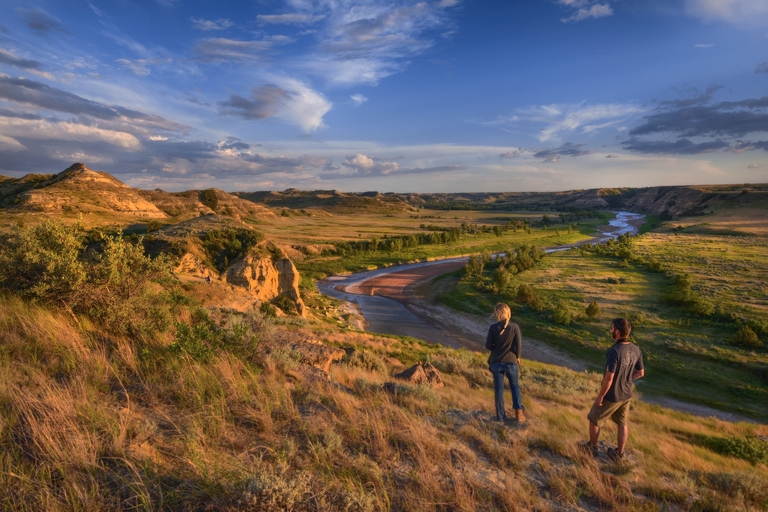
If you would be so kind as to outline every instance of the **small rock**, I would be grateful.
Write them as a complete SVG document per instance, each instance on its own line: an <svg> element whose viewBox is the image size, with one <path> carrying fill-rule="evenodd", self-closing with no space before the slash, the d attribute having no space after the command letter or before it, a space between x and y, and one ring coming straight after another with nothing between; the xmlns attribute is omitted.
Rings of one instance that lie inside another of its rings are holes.
<svg viewBox="0 0 768 512"><path fill-rule="evenodd" d="M429 363L424 363L418 362L413 366L400 373L394 375L395 378L407 381L413 384L417 384L426 385L434 389L440 388L444 386L440 373L434 366Z"/></svg>

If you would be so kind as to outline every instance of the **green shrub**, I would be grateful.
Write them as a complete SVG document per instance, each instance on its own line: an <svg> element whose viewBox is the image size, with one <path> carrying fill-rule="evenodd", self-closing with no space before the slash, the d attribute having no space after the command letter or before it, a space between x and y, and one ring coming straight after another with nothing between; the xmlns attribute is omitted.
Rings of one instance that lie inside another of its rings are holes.
<svg viewBox="0 0 768 512"><path fill-rule="evenodd" d="M274 319L277 315L277 308L268 302L264 301L260 306L259 311L266 316Z"/></svg>
<svg viewBox="0 0 768 512"><path fill-rule="evenodd" d="M28 299L71 306L75 303L87 278L86 266L81 257L84 242L82 226L78 224L68 226L61 222L46 220L38 225L30 228L15 226L9 235L3 236L0 240L0 287L19 294Z"/></svg>
<svg viewBox="0 0 768 512"><path fill-rule="evenodd" d="M596 300L592 300L589 304L585 310L587 316L592 319L598 318L601 314L601 310Z"/></svg>
<svg viewBox="0 0 768 512"><path fill-rule="evenodd" d="M634 327L646 325L648 323L649 319L646 313L642 311L637 311L630 314L628 318L632 326Z"/></svg>
<svg viewBox="0 0 768 512"><path fill-rule="evenodd" d="M160 230L163 226L161 222L154 220L153 220L148 223L147 228L147 232L152 232Z"/></svg>
<svg viewBox="0 0 768 512"><path fill-rule="evenodd" d="M748 349L754 349L763 347L763 343L756 334L749 326L745 325L738 331L732 339L732 343L737 346Z"/></svg>
<svg viewBox="0 0 768 512"><path fill-rule="evenodd" d="M210 263L216 268L221 271L225 270L229 263L243 255L251 248L260 242L264 238L262 234L252 229L246 228L227 228L208 231L203 241L203 247Z"/></svg>
<svg viewBox="0 0 768 512"><path fill-rule="evenodd" d="M216 194L215 190L211 189L201 191L199 200L202 204L215 211L218 206L218 198Z"/></svg>
<svg viewBox="0 0 768 512"><path fill-rule="evenodd" d="M297 314L296 305L291 299L284 295L281 295L272 300L272 304L281 310L286 314L293 315Z"/></svg>
<svg viewBox="0 0 768 512"><path fill-rule="evenodd" d="M556 324L565 325L570 324L573 319L573 315L568 306L560 301L555 307L553 311L553 320Z"/></svg>

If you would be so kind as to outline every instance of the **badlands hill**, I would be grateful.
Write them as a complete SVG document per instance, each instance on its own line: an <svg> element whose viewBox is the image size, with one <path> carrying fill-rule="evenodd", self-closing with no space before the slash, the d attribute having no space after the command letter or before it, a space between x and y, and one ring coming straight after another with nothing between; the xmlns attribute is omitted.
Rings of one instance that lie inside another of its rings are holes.
<svg viewBox="0 0 768 512"><path fill-rule="evenodd" d="M107 173L95 171L79 162L56 175L32 174L19 178L0 177L0 206L12 213L79 214L99 214L113 218L182 219L208 214L219 213L236 219L261 217L275 215L265 207L237 197L218 189L196 190L174 193L159 190L148 190L134 189Z"/></svg>

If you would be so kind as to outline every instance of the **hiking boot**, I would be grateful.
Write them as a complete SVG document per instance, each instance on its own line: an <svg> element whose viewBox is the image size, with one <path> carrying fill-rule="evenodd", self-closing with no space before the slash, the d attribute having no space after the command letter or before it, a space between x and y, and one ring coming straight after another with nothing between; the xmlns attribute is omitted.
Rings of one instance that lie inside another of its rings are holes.
<svg viewBox="0 0 768 512"><path fill-rule="evenodd" d="M509 419L507 418L502 418L497 415L491 418L491 421L505 422Z"/></svg>
<svg viewBox="0 0 768 512"><path fill-rule="evenodd" d="M519 423L523 423L526 422L526 418L524 414L522 409L516 409L515 412L516 421Z"/></svg>
<svg viewBox="0 0 768 512"><path fill-rule="evenodd" d="M598 458L599 454L598 450L598 446L593 446L589 441L585 441L578 444L579 449L589 454L594 458Z"/></svg>
<svg viewBox="0 0 768 512"><path fill-rule="evenodd" d="M625 455L624 452L620 452L617 448L610 447L609 449L608 447L607 454L608 458L616 462L620 462L623 461Z"/></svg>

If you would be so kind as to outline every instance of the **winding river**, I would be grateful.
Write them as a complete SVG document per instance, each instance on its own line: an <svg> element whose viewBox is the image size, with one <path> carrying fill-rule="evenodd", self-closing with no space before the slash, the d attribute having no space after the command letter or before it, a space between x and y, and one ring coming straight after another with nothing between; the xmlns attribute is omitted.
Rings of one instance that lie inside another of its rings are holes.
<svg viewBox="0 0 768 512"><path fill-rule="evenodd" d="M462 267L467 262L467 257L458 257L425 262L400 265L346 275L331 276L317 283L319 291L325 295L351 302L357 307L366 320L367 325L366 330L370 332L411 336L433 343L439 343L445 346L468 346L472 343L457 339L456 333L443 329L413 307L408 308L407 293L416 284ZM597 237L575 244L545 248L547 252L561 251L586 243L602 242L625 233L636 233L645 215L627 212L616 212L616 217L609 221L609 228ZM386 275L395 284L389 287L385 286L373 289L365 287L366 282L384 283Z"/></svg>

